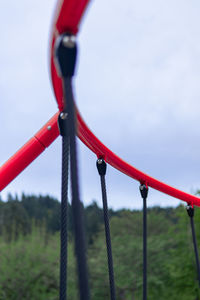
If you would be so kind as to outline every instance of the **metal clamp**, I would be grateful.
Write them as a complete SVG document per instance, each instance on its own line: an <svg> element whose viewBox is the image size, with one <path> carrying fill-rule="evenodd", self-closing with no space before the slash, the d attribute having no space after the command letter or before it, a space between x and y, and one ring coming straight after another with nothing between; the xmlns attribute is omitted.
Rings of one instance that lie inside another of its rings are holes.
<svg viewBox="0 0 200 300"><path fill-rule="evenodd" d="M74 75L76 62L77 53L77 49L76 38L75 36L69 33L67 33L60 35L57 39L55 45L55 52L56 64L61 77L71 77Z"/></svg>

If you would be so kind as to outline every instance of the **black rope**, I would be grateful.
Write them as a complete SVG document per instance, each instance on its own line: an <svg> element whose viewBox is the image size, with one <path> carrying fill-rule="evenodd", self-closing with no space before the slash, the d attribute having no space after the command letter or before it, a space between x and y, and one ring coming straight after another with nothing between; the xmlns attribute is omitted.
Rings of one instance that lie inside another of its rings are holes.
<svg viewBox="0 0 200 300"><path fill-rule="evenodd" d="M74 228L75 240L75 251L77 259L78 274L79 278L80 296L80 300L87 300L90 298L89 296L88 273L86 259L86 248L85 235L83 223L83 206L80 200L79 193L79 186L77 160L76 134L76 122L75 109L72 91L71 78L64 78L64 84L65 92L67 99L67 103L69 118L69 129L70 151L70 166L71 180L72 202L72 208Z"/></svg>
<svg viewBox="0 0 200 300"><path fill-rule="evenodd" d="M66 120L66 114L62 113L59 117L59 124L60 132L62 136L62 174L61 207L61 222L60 243L60 300L66 300L67 296L67 216L68 196L68 173L69 165L68 161L69 153L69 140L67 136L65 136L61 123L63 123L68 120Z"/></svg>
<svg viewBox="0 0 200 300"><path fill-rule="evenodd" d="M109 274L110 292L111 300L115 300L116 299L115 292L115 287L114 272L113 267L112 250L110 233L109 218L108 208L107 204L107 200L106 185L105 180L106 168L106 164L104 160L102 159L98 159L97 162L97 168L100 176L102 193L103 208L104 218L105 229L106 243L107 248L108 268Z"/></svg>
<svg viewBox="0 0 200 300"><path fill-rule="evenodd" d="M61 219L60 242L60 295L59 299L62 300L66 300L67 296L67 217L68 195L68 180L69 158L69 140L66 132L67 128L67 114L63 112L59 116L58 121L60 133L62 137L62 176L61 199Z"/></svg>
<svg viewBox="0 0 200 300"><path fill-rule="evenodd" d="M147 204L146 202L148 194L148 188L145 184L141 184L140 186L140 190L141 196L143 199L143 300L147 300Z"/></svg>
<svg viewBox="0 0 200 300"><path fill-rule="evenodd" d="M194 222L194 218L193 220L194 214L194 207L188 204L186 208L187 210L188 216L190 217L190 221L192 234L193 243L195 255L196 263L197 273L199 286L200 288L200 268L199 257L197 244L195 231Z"/></svg>
<svg viewBox="0 0 200 300"><path fill-rule="evenodd" d="M72 87L72 77L74 74L75 64L76 60L77 48L74 37L68 34L64 34L58 38L56 45L56 55L60 72L62 75L65 99L65 103L66 111L68 119L68 127L66 131L69 139L70 151L70 169L71 181L72 203L73 225L74 229L75 245L75 251L77 262L78 276L79 282L80 300L89 300L90 298L89 292L88 275L87 265L86 258L86 249L85 236L83 222L83 206L80 200L79 193L78 169L77 162L76 130L76 118L74 101Z"/></svg>

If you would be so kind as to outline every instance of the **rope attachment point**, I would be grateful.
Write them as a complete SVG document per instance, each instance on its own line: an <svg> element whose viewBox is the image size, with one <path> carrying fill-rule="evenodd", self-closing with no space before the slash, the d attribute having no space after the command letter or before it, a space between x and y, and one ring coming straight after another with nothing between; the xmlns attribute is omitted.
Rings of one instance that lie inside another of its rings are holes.
<svg viewBox="0 0 200 300"><path fill-rule="evenodd" d="M191 204L187 204L186 209L189 217L193 218L194 216L194 208Z"/></svg>
<svg viewBox="0 0 200 300"><path fill-rule="evenodd" d="M107 168L107 165L105 161L103 160L105 159L100 158L98 160L97 158L96 167L97 165L98 172L100 176L105 176Z"/></svg>
<svg viewBox="0 0 200 300"><path fill-rule="evenodd" d="M148 197L148 186L145 184L141 184L139 188L140 190L141 196L144 200L145 199Z"/></svg>
<svg viewBox="0 0 200 300"><path fill-rule="evenodd" d="M68 136L67 129L67 118L68 114L65 112L61 112L58 117L58 123L59 131L61 136L64 137Z"/></svg>
<svg viewBox="0 0 200 300"><path fill-rule="evenodd" d="M77 54L77 49L76 38L75 36L70 34L71 33L67 33L60 35L57 39L55 45L55 51L56 63L60 76L65 77L71 77L74 75L75 71L76 62Z"/></svg>

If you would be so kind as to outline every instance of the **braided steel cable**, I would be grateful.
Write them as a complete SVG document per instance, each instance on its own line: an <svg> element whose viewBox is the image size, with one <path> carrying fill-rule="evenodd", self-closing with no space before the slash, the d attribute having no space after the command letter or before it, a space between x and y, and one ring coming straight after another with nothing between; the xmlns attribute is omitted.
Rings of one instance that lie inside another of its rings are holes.
<svg viewBox="0 0 200 300"><path fill-rule="evenodd" d="M98 159L97 162L97 168L100 176L102 195L103 206L104 220L105 228L106 244L107 250L108 268L109 274L110 292L111 300L115 300L116 299L115 286L114 274L113 265L112 251L111 240L110 232L109 217L107 201L106 182L105 183L106 164L104 160L102 159Z"/></svg>
<svg viewBox="0 0 200 300"><path fill-rule="evenodd" d="M67 120L67 112L62 112L58 118L58 122L60 134L62 137L62 162L61 195L61 219L60 242L60 289L59 300L67 300L67 218L68 198L68 188L69 174L68 176L69 168L69 138L67 132L68 132L67 127L68 127Z"/></svg>
<svg viewBox="0 0 200 300"><path fill-rule="evenodd" d="M141 196L143 200L143 300L147 300L147 204L148 188L145 184L141 184L140 186L140 190Z"/></svg>
<svg viewBox="0 0 200 300"><path fill-rule="evenodd" d="M63 82L64 101L65 103L64 110L67 115L67 121L68 125L66 129L66 133L69 139L70 159L71 190L72 196L72 207L73 223L75 243L75 252L77 263L77 267L79 283L80 300L89 300L90 298L88 279L88 274L86 256L86 247L83 217L83 205L80 200L79 191L78 169L77 156L77 147L76 140L77 124L74 101L72 86L72 78L74 74L77 52L77 47L75 37L68 33L59 36L57 39L55 51L55 58L57 59L57 63Z"/></svg>
<svg viewBox="0 0 200 300"><path fill-rule="evenodd" d="M196 238L195 228L194 223L194 207L188 204L186 208L187 210L188 215L190 218L190 222L192 234L193 243L195 255L196 265L197 271L197 275L199 287L200 287L200 266L198 250Z"/></svg>
<svg viewBox="0 0 200 300"><path fill-rule="evenodd" d="M88 273L86 257L86 246L83 217L83 206L80 200L79 191L78 169L77 162L77 156L76 133L76 120L74 104L72 89L71 78L64 78L64 84L65 94L68 100L67 105L67 109L69 117L69 130L70 152L70 168L71 180L72 202L72 206L73 220L75 240L75 252L77 260L77 264L78 272L79 283L80 299L83 300L89 300L90 298L88 279Z"/></svg>
<svg viewBox="0 0 200 300"><path fill-rule="evenodd" d="M67 218L68 196L68 171L69 165L68 161L69 153L69 141L68 137L63 137L62 140L62 182L61 203L61 224L60 243L61 241L60 250L60 300L66 300L67 298Z"/></svg>

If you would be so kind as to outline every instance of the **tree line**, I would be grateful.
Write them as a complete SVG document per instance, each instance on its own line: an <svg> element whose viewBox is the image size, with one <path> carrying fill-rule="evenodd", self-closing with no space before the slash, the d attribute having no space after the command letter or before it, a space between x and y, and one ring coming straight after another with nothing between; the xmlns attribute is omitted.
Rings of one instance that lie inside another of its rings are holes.
<svg viewBox="0 0 200 300"><path fill-rule="evenodd" d="M41 300L45 299L54 300L58 299L59 281L59 256L60 202L56 199L49 196L22 195L21 197L9 195L6 202L0 201L0 300L36 299ZM181 205L175 208L167 208L153 207L148 209L148 299L195 300L200 299L189 219L184 206ZM137 300L142 299L142 211L125 209L116 211L110 210L110 221L117 299L122 300ZM95 300L110 299L109 292L106 250L103 221L103 212L94 200L92 203L83 209L87 233L89 274L91 291L91 299ZM78 299L77 279L73 245L73 231L71 205L69 203L69 216L68 220L69 236L68 259L68 289L69 299L74 300ZM200 209L195 208L195 221L198 246L200 243Z"/></svg>
<svg viewBox="0 0 200 300"><path fill-rule="evenodd" d="M26 234L30 233L33 225L38 227L45 226L46 230L50 233L54 233L60 230L60 212L61 206L60 202L56 199L47 195L46 196L26 195L23 193L20 198L18 195L12 196L14 195L8 194L7 201L2 201L0 198L0 235L4 235L5 239L10 240L19 236L19 234ZM89 243L92 243L94 237L97 233L103 223L103 211L97 204L95 200L89 205L83 208L83 212L86 229L87 239ZM68 202L68 226L69 234L71 235L73 231L72 212L71 204ZM111 209L110 208L109 213L111 217L119 214L119 211L116 212Z"/></svg>

